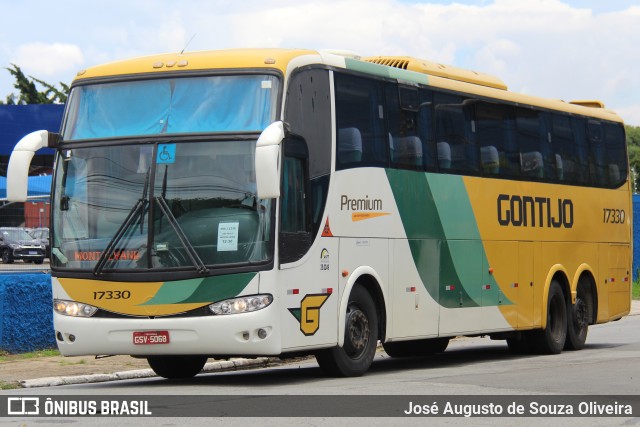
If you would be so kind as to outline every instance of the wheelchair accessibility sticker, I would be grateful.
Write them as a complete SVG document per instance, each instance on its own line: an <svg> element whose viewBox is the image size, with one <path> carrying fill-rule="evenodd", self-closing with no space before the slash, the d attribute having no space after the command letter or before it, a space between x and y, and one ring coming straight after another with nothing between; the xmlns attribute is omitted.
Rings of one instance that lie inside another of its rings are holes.
<svg viewBox="0 0 640 427"><path fill-rule="evenodd" d="M175 163L176 144L159 144L156 159L156 164L168 164Z"/></svg>

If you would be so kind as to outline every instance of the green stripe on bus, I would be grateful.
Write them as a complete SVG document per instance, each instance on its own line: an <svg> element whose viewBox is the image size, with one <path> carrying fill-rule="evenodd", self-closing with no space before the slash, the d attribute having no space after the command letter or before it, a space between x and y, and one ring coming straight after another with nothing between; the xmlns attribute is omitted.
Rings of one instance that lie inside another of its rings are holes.
<svg viewBox="0 0 640 427"><path fill-rule="evenodd" d="M164 283L153 298L141 305L179 304L186 303L209 303L235 297L248 285L251 280L255 277L256 273L240 273L242 274L225 275L179 281L168 282Z"/></svg>
<svg viewBox="0 0 640 427"><path fill-rule="evenodd" d="M402 221L416 267L423 283L430 295L443 306L449 308L497 305L499 300L497 284L492 276L483 277L484 267L488 265L487 258L463 180L460 176L431 174L416 172L387 169L387 174ZM482 285L490 285L489 289L494 289L489 293L482 293ZM420 194L422 199L416 200L416 194ZM510 302L502 300L501 304L509 304Z"/></svg>
<svg viewBox="0 0 640 427"><path fill-rule="evenodd" d="M358 60L354 60L349 58L345 58L346 69L358 71L363 73L396 79L405 80L426 85L428 85L428 75L396 68Z"/></svg>

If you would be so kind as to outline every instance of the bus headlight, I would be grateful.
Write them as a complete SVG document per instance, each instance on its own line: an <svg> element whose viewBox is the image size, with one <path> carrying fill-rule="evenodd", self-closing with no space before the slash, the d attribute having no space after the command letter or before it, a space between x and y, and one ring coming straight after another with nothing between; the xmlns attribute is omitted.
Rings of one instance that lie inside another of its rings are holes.
<svg viewBox="0 0 640 427"><path fill-rule="evenodd" d="M262 309L268 306L272 303L273 299L272 295L266 294L262 295L256 295L236 298L220 301L209 305L209 308L215 315L236 314L256 311Z"/></svg>
<svg viewBox="0 0 640 427"><path fill-rule="evenodd" d="M89 305L71 301L62 300L54 299L53 303L54 311L57 313L68 316L77 317L91 317L97 311L97 307Z"/></svg>

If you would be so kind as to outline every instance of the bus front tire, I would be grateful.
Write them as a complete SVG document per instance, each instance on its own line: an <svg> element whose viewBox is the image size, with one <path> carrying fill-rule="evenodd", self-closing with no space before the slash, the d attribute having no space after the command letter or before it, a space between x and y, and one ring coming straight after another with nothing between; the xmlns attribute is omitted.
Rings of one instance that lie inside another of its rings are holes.
<svg viewBox="0 0 640 427"><path fill-rule="evenodd" d="M535 350L539 353L544 354L559 354L564 348L567 336L567 307L565 298L559 283L554 280L551 284L549 290L547 304L547 317L546 328L542 330L536 331L531 336Z"/></svg>
<svg viewBox="0 0 640 427"><path fill-rule="evenodd" d="M154 372L159 376L168 379L183 379L192 378L200 372L204 366L208 358L205 356L149 356L147 359L149 365Z"/></svg>
<svg viewBox="0 0 640 427"><path fill-rule="evenodd" d="M333 376L350 377L361 376L369 369L376 352L378 336L378 324L376 307L372 298L366 289L361 286L355 286L350 294L345 320L345 334L343 347L335 347L318 351L315 356L320 368L326 373Z"/></svg>

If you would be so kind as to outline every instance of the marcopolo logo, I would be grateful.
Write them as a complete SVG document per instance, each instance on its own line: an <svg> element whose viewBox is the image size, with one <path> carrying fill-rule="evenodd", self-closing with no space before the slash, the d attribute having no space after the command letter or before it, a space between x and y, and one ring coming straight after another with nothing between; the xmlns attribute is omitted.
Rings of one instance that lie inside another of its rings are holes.
<svg viewBox="0 0 640 427"><path fill-rule="evenodd" d="M497 216L500 226L533 227L562 228L572 228L574 221L574 207L571 199L553 199L545 197L540 197L500 194L497 198Z"/></svg>
<svg viewBox="0 0 640 427"><path fill-rule="evenodd" d="M343 211L352 211L352 221L355 222L388 215L391 213L386 212L382 212L383 207L383 203L382 199L372 199L367 195L363 198L351 198L346 195L341 195L340 210Z"/></svg>

